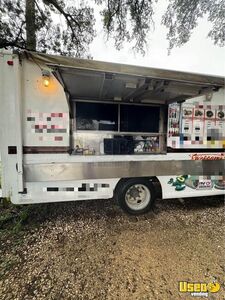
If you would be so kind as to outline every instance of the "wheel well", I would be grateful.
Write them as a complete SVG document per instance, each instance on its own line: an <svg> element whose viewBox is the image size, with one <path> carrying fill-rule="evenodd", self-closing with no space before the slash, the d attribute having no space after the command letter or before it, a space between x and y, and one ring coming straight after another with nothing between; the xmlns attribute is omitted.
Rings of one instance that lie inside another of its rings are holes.
<svg viewBox="0 0 225 300"><path fill-rule="evenodd" d="M157 198L162 198L162 188L160 182L157 177L154 177L146 176L144 177L135 177L121 178L118 182L114 190L114 195L115 197L117 193L121 186L122 185L127 181L131 179L146 179L152 182L154 186Z"/></svg>

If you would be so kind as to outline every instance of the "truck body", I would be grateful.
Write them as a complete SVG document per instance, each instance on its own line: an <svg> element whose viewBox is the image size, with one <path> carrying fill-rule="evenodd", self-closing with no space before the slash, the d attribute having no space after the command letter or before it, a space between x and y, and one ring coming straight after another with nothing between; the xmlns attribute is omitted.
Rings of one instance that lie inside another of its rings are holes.
<svg viewBox="0 0 225 300"><path fill-rule="evenodd" d="M191 197L223 194L225 187L224 172L225 122L224 79L220 77L187 73L78 59L28 52L13 53L5 50L0 50L0 149L2 164L2 197L10 197L13 203L21 204L96 199L105 199L117 197L125 209L132 213L143 213L156 195L154 183L159 184L162 198Z"/></svg>

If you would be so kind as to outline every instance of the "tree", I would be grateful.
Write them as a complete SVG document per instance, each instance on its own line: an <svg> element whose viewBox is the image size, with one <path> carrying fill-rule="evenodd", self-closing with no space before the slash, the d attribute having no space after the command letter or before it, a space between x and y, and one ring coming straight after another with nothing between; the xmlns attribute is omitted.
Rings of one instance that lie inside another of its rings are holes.
<svg viewBox="0 0 225 300"><path fill-rule="evenodd" d="M26 41L27 49L31 50L35 50L36 48L37 41L36 40L36 34L35 21L34 23L35 17L35 1L31 0L26 0L25 14L26 26L26 37L27 37Z"/></svg>
<svg viewBox="0 0 225 300"><path fill-rule="evenodd" d="M95 35L94 26L95 22L93 9L84 5L79 7L66 5L68 1L56 0L2 0L0 3L0 48L6 47L10 47L41 51L42 52L47 52L49 51L60 54L66 54L74 56L83 56L87 55L89 45Z"/></svg>
<svg viewBox="0 0 225 300"><path fill-rule="evenodd" d="M0 0L0 48L5 47L21 48L46 52L51 52L76 56L86 56L88 53L88 47L95 36L95 8L100 7L104 29L108 36L114 39L116 48L120 50L125 42L131 42L135 50L144 53L147 43L147 36L150 30L154 29L154 10L157 9L157 0L95 0L95 3L77 5L76 1L68 0ZM208 35L213 40L216 45L225 46L225 11L224 0L169 0L167 9L162 19L162 24L168 28L169 49L183 44L188 41L200 18L207 16L208 20L213 25Z"/></svg>
<svg viewBox="0 0 225 300"><path fill-rule="evenodd" d="M167 36L168 41L169 39L169 49L172 49L173 47L180 46L188 42L193 31L197 27L199 19L203 17L203 16L207 16L208 20L212 25L212 29L209 31L208 36L213 40L215 45L221 46L221 47L225 45L225 4L224 0L170 0L167 10L162 19L162 24L166 26L169 30Z"/></svg>

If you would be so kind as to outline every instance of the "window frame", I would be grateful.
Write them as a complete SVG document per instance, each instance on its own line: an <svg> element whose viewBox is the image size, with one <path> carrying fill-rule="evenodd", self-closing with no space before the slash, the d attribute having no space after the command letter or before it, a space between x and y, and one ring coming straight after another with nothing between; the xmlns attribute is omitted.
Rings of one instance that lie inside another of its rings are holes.
<svg viewBox="0 0 225 300"><path fill-rule="evenodd" d="M73 101L73 114L74 124L73 128L75 132L80 132L97 133L119 133L119 129L118 112L118 103L105 102L101 101L83 100L75 100L77 101ZM77 129L77 103L80 102L84 103L84 102L88 103L92 103L97 104L95 103L102 104L117 105L117 130L112 131L110 130L99 130Z"/></svg>
<svg viewBox="0 0 225 300"><path fill-rule="evenodd" d="M74 123L73 130L74 132L91 133L95 133L103 134L107 133L112 134L118 133L121 135L137 135L150 136L148 135L154 136L165 135L166 133L167 132L163 132L163 128L162 124L163 120L163 116L162 105L153 104L149 103L150 104L144 103L118 103L106 101L90 100L79 100L81 99L72 101L73 103L73 115ZM77 119L76 115L77 109L76 107L78 102L94 103L105 104L117 105L117 130L113 131L105 130L95 130L81 129L77 129ZM138 131L134 132L128 131L120 131L121 123L121 116L120 112L121 108L121 105L142 106L155 107L159 107L160 111L159 112L159 127L158 125L159 131L157 132L140 132Z"/></svg>

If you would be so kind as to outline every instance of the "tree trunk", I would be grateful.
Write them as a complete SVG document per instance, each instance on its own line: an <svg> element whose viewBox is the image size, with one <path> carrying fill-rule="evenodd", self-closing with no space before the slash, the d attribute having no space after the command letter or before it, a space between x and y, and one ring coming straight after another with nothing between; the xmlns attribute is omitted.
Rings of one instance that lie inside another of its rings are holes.
<svg viewBox="0 0 225 300"><path fill-rule="evenodd" d="M26 48L29 50L36 50L36 37L35 18L35 0L26 0L26 9L25 13L26 25Z"/></svg>

